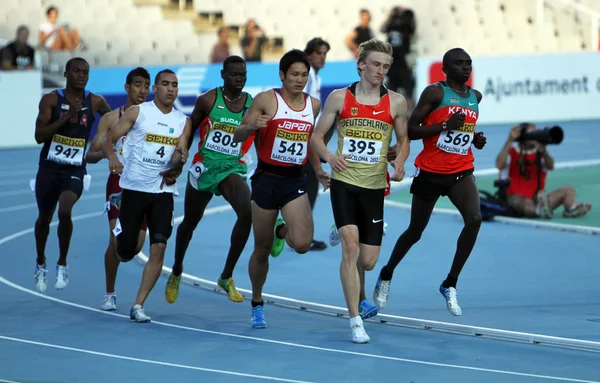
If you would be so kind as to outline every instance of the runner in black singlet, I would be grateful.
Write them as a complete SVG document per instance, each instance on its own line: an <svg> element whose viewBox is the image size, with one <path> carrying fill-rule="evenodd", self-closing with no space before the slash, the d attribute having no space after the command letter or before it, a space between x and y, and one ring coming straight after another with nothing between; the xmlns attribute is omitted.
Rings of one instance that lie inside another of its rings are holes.
<svg viewBox="0 0 600 383"><path fill-rule="evenodd" d="M67 265L67 258L73 226L71 219L72 208L82 194L84 178L86 171L85 152L89 136L97 113L103 115L111 110L104 98L85 90L89 76L89 64L83 58L77 57L69 60L65 67L66 88L53 91L43 96L39 105L39 113L36 121L35 134L36 143L43 145L40 155L38 172L35 181L35 194L39 213L35 225L35 235L37 259L34 277L36 288L43 293L47 287L47 273L45 251L51 221L58 203L58 233L60 253L56 268L57 276L55 287L59 289L65 288L69 281Z"/></svg>

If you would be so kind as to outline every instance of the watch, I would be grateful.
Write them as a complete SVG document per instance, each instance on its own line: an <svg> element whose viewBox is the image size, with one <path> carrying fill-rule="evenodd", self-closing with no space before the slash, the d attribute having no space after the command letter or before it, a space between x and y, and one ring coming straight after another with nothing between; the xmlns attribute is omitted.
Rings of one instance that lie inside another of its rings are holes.
<svg viewBox="0 0 600 383"><path fill-rule="evenodd" d="M447 128L447 121L443 121L442 124L442 130L444 130L444 132Z"/></svg>

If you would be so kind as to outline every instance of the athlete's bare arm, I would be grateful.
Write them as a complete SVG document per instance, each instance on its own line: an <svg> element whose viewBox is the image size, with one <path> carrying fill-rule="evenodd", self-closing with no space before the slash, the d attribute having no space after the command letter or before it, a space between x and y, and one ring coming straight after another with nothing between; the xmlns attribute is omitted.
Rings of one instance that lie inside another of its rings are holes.
<svg viewBox="0 0 600 383"><path fill-rule="evenodd" d="M404 165L410 153L410 141L408 137L408 132L406 120L407 110L408 109L406 99L401 95L395 92L390 92L390 97L393 110L392 109L392 114L394 117L394 128L397 142L396 149L397 154L395 158L392 162L395 171L391 178L393 181L401 181L405 175L405 170Z"/></svg>
<svg viewBox="0 0 600 383"><path fill-rule="evenodd" d="M112 162L115 161L119 162L114 149L114 145L119 138L127 134L134 124L138 117L140 112L140 109L138 105L129 107L119 120L107 133L105 138L102 143L102 149L107 159Z"/></svg>
<svg viewBox="0 0 600 383"><path fill-rule="evenodd" d="M91 143L89 151L86 153L86 157L85 159L87 163L97 163L105 157L102 148L102 143L108 132L118 121L119 117L119 109L110 112L102 116L98 124L97 130L95 135Z"/></svg>
<svg viewBox="0 0 600 383"><path fill-rule="evenodd" d="M183 131L178 140L178 144L174 153L171 160L171 170L181 171L187 159L187 154L190 144L188 143L194 140L190 139L193 131L191 119L188 117L186 120L185 125Z"/></svg>
<svg viewBox="0 0 600 383"><path fill-rule="evenodd" d="M444 126L442 123L425 126L421 125L432 111L442 102L444 94L442 87L436 84L432 84L425 88L415 108L412 113L408 122L408 135L411 140L417 140L438 134L444 130ZM450 119L446 121L446 126L445 130L454 130L464 125L465 115L461 113L455 113Z"/></svg>
<svg viewBox="0 0 600 383"><path fill-rule="evenodd" d="M214 89L203 94L197 98L194 108L191 115L191 125L192 129L190 137L194 136L195 132L199 127L201 123L209 114L215 101L216 97L216 90ZM193 139L189 139L187 149L189 151L193 142Z"/></svg>
<svg viewBox="0 0 600 383"><path fill-rule="evenodd" d="M321 158L327 161L332 167L336 171L340 172L347 168L348 164L345 160L349 156L337 156L328 149L324 141L324 138L327 132L331 129L333 124L341 112L343 106L346 89L336 89L327 98L322 112L318 122L317 127L311 139L311 145Z"/></svg>
<svg viewBox="0 0 600 383"><path fill-rule="evenodd" d="M268 112L272 113L273 105L275 105L274 95L272 91L266 91L258 94L253 100L248 111L241 122L240 126L235 129L233 138L234 142L243 142L256 130L266 127L268 122L272 117Z"/></svg>
<svg viewBox="0 0 600 383"><path fill-rule="evenodd" d="M92 94L92 106L95 116L95 112L103 116L104 115L112 111L110 107L106 101L102 96L96 94Z"/></svg>
<svg viewBox="0 0 600 383"><path fill-rule="evenodd" d="M55 133L61 128L74 116L81 110L82 106L81 100L77 100L69 105L69 109L63 117L51 123L53 109L57 106L58 100L58 94L54 91L43 96L39 104L39 111L37 116L34 136L37 143L40 144L50 140Z"/></svg>

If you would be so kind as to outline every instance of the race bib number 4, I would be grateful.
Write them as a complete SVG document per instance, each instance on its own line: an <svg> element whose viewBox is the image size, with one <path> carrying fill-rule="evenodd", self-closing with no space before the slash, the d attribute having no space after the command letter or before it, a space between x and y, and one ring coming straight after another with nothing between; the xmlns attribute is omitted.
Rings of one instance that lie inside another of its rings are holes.
<svg viewBox="0 0 600 383"><path fill-rule="evenodd" d="M174 137L164 136L152 133L147 133L145 138L143 154L142 160L144 163L153 164L161 166L168 166L170 162L178 141L178 137Z"/></svg>
<svg viewBox="0 0 600 383"><path fill-rule="evenodd" d="M240 143L233 141L233 134L236 127L217 123L214 123L206 140L205 147L206 149L227 155L234 156L240 156Z"/></svg>
<svg viewBox="0 0 600 383"><path fill-rule="evenodd" d="M383 144L381 141L344 137L342 154L351 156L347 161L369 164L375 164L380 162L381 152Z"/></svg>
<svg viewBox="0 0 600 383"><path fill-rule="evenodd" d="M54 135L48 152L47 159L56 163L77 166L82 165L84 152L86 141L82 138L72 138L59 135Z"/></svg>
<svg viewBox="0 0 600 383"><path fill-rule="evenodd" d="M280 162L298 165L301 165L307 156L308 144L308 133L302 132L292 132L281 129L278 129L275 138L271 155L271 159L276 160Z"/></svg>
<svg viewBox="0 0 600 383"><path fill-rule="evenodd" d="M468 153L474 137L474 124L465 124L461 129L445 131L441 132L436 146L445 152L462 155L467 155Z"/></svg>

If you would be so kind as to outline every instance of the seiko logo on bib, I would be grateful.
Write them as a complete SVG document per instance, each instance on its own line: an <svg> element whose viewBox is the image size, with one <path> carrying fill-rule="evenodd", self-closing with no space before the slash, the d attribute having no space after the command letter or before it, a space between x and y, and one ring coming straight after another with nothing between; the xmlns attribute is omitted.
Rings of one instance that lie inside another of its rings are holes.
<svg viewBox="0 0 600 383"><path fill-rule="evenodd" d="M142 161L146 163L159 165L162 166L168 166L176 146L178 143L178 137L171 137L150 133L146 133L145 139L144 150Z"/></svg>

